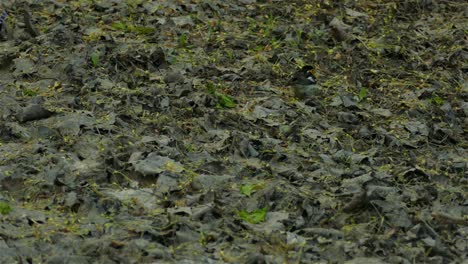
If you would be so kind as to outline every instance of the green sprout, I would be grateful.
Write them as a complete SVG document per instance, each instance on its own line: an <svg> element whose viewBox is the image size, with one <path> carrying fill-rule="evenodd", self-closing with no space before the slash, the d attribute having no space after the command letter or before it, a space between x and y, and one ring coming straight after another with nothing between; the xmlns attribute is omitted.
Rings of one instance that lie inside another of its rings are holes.
<svg viewBox="0 0 468 264"><path fill-rule="evenodd" d="M91 60L93 67L98 67L99 63L100 60L99 55L98 53L92 53L90 57L91 57Z"/></svg>
<svg viewBox="0 0 468 264"><path fill-rule="evenodd" d="M229 96L223 93L219 92L218 91L218 87L216 87L220 85L216 85L211 82L207 83L206 87L209 93L214 95L217 99L218 100L217 105L218 108L232 108L236 107L236 104L234 100Z"/></svg>
<svg viewBox="0 0 468 264"><path fill-rule="evenodd" d="M360 88L358 99L359 97L359 101L361 101L365 99L367 95L367 89L365 87L361 87L361 90Z"/></svg>
<svg viewBox="0 0 468 264"><path fill-rule="evenodd" d="M0 214L5 215L10 213L12 209L11 208L6 202L2 201L0 201Z"/></svg>
<svg viewBox="0 0 468 264"><path fill-rule="evenodd" d="M265 208L261 208L263 209L258 209L251 212L250 213L244 210L239 211L238 213L239 217L248 222L253 224L257 224L265 221L266 217L267 209Z"/></svg>

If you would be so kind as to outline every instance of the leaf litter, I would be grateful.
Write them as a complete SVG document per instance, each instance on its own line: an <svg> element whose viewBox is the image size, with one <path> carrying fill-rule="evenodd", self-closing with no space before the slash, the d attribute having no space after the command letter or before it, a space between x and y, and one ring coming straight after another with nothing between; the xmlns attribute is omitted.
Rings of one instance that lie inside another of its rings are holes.
<svg viewBox="0 0 468 264"><path fill-rule="evenodd" d="M7 1L0 3L1 12L6 12L0 33L0 263L430 263L462 263L468 255L467 148L468 111L465 26L467 5L462 1L247 1ZM296 83L304 69L311 73L320 92L309 93Z"/></svg>

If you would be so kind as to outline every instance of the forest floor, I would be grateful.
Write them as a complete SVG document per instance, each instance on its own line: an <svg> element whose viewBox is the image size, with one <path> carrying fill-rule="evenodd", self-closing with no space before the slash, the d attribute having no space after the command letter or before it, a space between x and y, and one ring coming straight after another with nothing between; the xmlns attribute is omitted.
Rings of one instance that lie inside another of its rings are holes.
<svg viewBox="0 0 468 264"><path fill-rule="evenodd" d="M466 1L369 1L179 0L152 1L134 0L122 1L4 0L0 7L7 14L0 35L0 263L404 263L468 263L468 162L467 5ZM317 92L308 98L296 98L293 77L305 66L313 66Z"/></svg>

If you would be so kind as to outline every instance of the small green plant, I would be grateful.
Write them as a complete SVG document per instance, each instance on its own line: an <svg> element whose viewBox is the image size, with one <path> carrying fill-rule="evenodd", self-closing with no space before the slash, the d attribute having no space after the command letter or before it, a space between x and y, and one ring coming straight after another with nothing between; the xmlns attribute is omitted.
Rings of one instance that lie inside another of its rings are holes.
<svg viewBox="0 0 468 264"><path fill-rule="evenodd" d="M233 50L231 49L227 50L226 51L227 55L230 61L231 59L231 62L234 58Z"/></svg>
<svg viewBox="0 0 468 264"><path fill-rule="evenodd" d="M250 213L244 210L239 211L238 213L239 217L246 221L247 222L254 224L257 224L265 221L266 217L267 209L265 208L261 208L263 209L258 209L251 212Z"/></svg>
<svg viewBox="0 0 468 264"><path fill-rule="evenodd" d="M37 96L38 94L38 92L32 89L26 89L22 91L23 95L23 96L32 97Z"/></svg>
<svg viewBox="0 0 468 264"><path fill-rule="evenodd" d="M275 27L277 22L277 18L276 18L271 14L266 17L265 26L263 33L263 37L267 37L267 38L271 36L271 33L272 31Z"/></svg>
<svg viewBox="0 0 468 264"><path fill-rule="evenodd" d="M127 29L127 25L125 23L118 21L120 22L114 22L111 26L113 29L118 30L125 30Z"/></svg>
<svg viewBox="0 0 468 264"><path fill-rule="evenodd" d="M11 208L6 202L2 201L0 201L0 214L5 215L10 213L12 209Z"/></svg>
<svg viewBox="0 0 468 264"><path fill-rule="evenodd" d="M241 193L247 196L249 196L255 192L255 188L254 188L255 186L251 184L246 184L248 185L241 185L240 190Z"/></svg>
<svg viewBox="0 0 468 264"><path fill-rule="evenodd" d="M234 102L232 98L226 95L220 93L217 95L219 100L218 103L218 107L227 108L232 108L236 107L236 103Z"/></svg>
<svg viewBox="0 0 468 264"><path fill-rule="evenodd" d="M215 85L214 83L211 82L207 83L206 87L209 93L214 95L217 99L218 100L217 105L218 108L232 108L236 107L236 104L232 98L224 93L218 92L218 87L216 87L220 85Z"/></svg>
<svg viewBox="0 0 468 264"><path fill-rule="evenodd" d="M272 49L276 49L281 48L282 45L280 40L278 40L274 38L273 38L270 43L270 45Z"/></svg>
<svg viewBox="0 0 468 264"><path fill-rule="evenodd" d="M250 196L258 190L262 189L264 187L263 183L260 183L256 184L248 184L242 185L240 186L240 190L241 194L248 196Z"/></svg>
<svg viewBox="0 0 468 264"><path fill-rule="evenodd" d="M367 95L367 89L365 87L361 87L360 89L358 99L359 97L359 101L361 101L365 99Z"/></svg>
<svg viewBox="0 0 468 264"><path fill-rule="evenodd" d="M180 47L187 47L188 43L188 36L186 34L182 34L179 36L178 43Z"/></svg>
<svg viewBox="0 0 468 264"><path fill-rule="evenodd" d="M99 54L97 53L92 53L90 57L91 57L91 60L93 67L98 67L99 65L100 57L99 59Z"/></svg>
<svg viewBox="0 0 468 264"><path fill-rule="evenodd" d="M151 34L155 32L155 28L151 27L140 26L136 25L130 25L120 21L119 22L115 22L110 26L115 30L117 30L131 32L136 33L140 35L146 35Z"/></svg>
<svg viewBox="0 0 468 264"><path fill-rule="evenodd" d="M430 99L431 103L436 104L434 105L441 106L444 102L444 100L440 97L437 95L434 96Z"/></svg>
<svg viewBox="0 0 468 264"><path fill-rule="evenodd" d="M151 34L155 32L155 28L151 27L139 26L131 26L130 29L130 31L134 32L140 35L147 35Z"/></svg>

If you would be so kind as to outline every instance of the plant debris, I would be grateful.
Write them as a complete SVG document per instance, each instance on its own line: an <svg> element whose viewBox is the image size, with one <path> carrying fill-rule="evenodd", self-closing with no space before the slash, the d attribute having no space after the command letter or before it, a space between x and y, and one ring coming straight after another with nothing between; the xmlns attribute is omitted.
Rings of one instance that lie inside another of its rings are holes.
<svg viewBox="0 0 468 264"><path fill-rule="evenodd" d="M161 1L125 0L104 1L4 0L0 9L0 263L461 263L467 259L468 189L468 106L466 16L467 4L463 1L269 1L247 0L234 1L204 0Z"/></svg>

